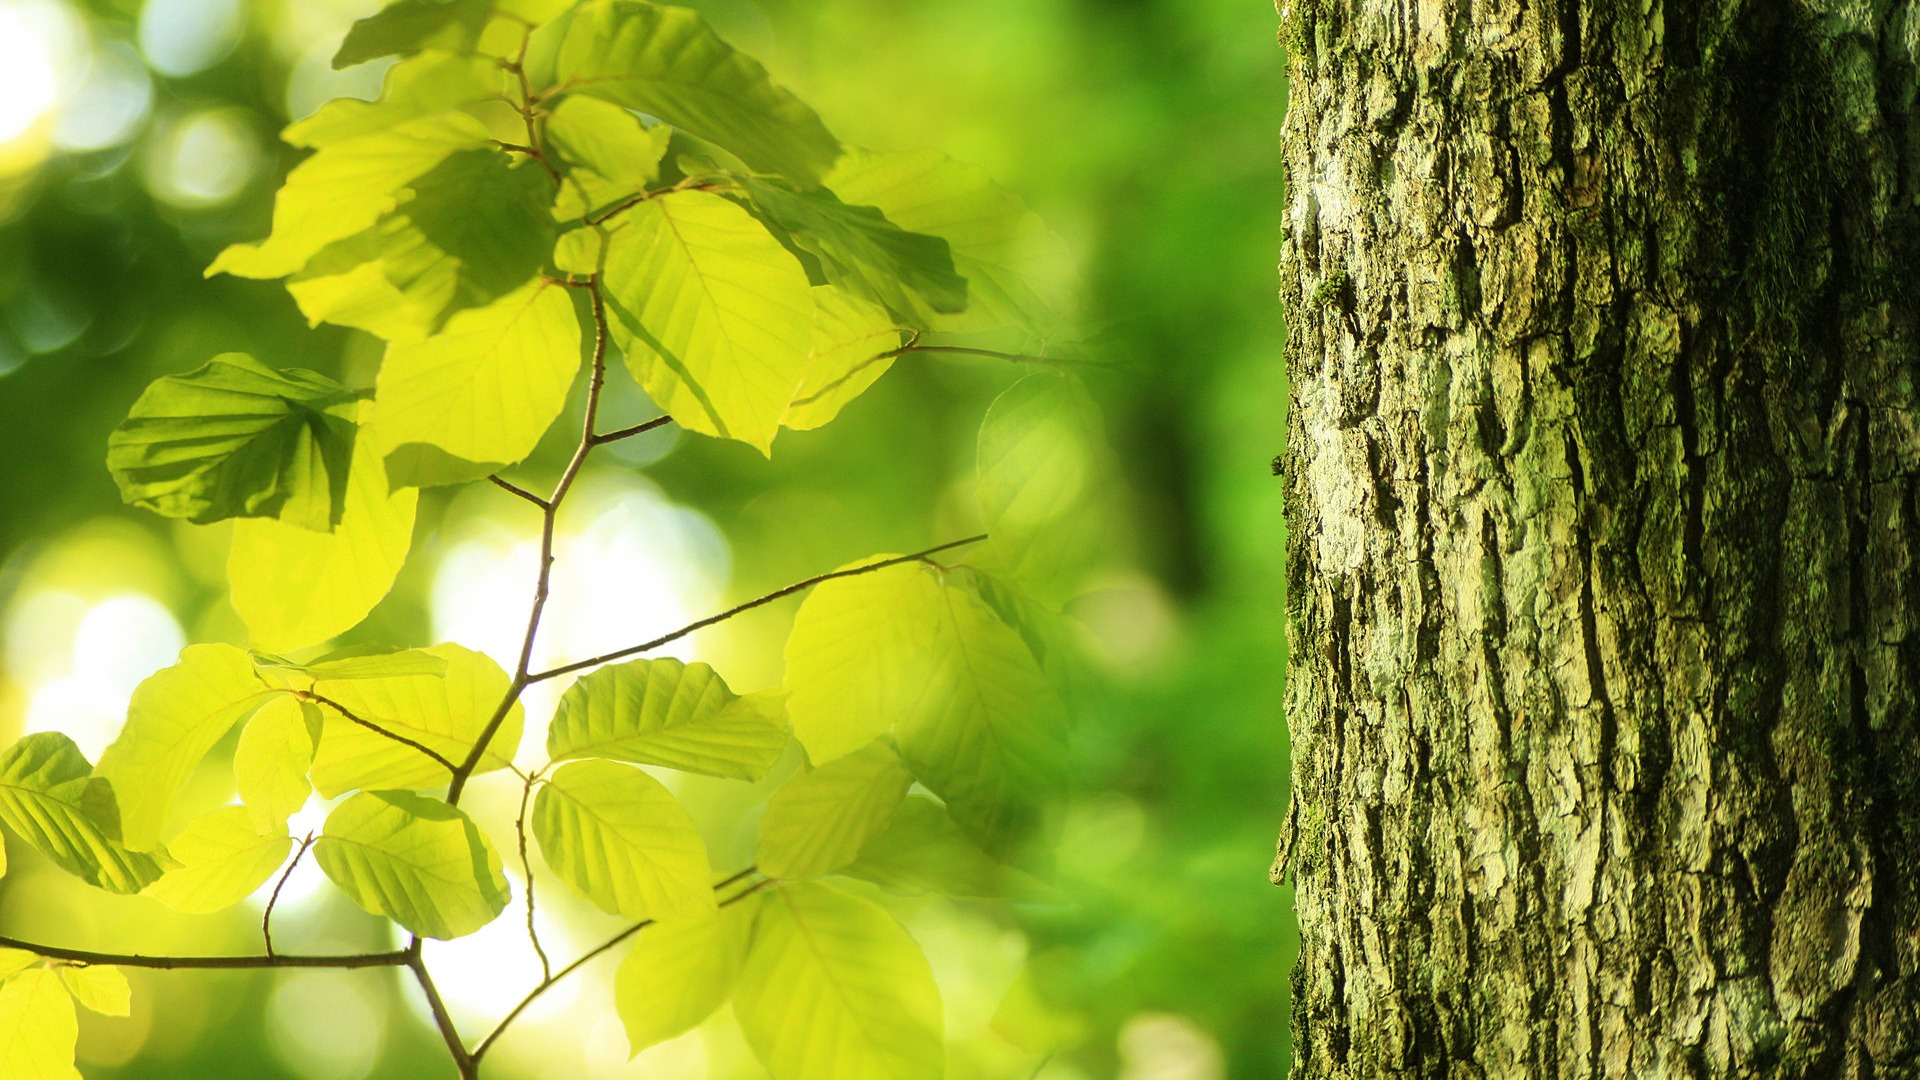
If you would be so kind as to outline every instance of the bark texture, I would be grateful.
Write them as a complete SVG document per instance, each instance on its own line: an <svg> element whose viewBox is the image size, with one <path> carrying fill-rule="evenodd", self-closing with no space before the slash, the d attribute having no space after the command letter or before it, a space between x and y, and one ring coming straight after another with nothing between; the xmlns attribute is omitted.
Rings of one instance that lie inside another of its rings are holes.
<svg viewBox="0 0 1920 1080"><path fill-rule="evenodd" d="M1292 393L1287 459L1294 818L1288 838L1303 947L1293 978L1297 1078L1920 1078L1920 224L1920 0L1294 0L1281 16L1294 77L1284 139L1291 178L1282 276Z"/></svg>

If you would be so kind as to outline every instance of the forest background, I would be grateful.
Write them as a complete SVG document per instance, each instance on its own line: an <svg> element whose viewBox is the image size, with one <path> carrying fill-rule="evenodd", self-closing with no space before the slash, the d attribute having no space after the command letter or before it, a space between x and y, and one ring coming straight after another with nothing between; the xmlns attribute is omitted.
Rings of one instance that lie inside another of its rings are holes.
<svg viewBox="0 0 1920 1080"><path fill-rule="evenodd" d="M1281 1077L1288 1054L1284 974L1294 951L1285 895L1264 880L1284 805L1282 502L1267 463L1282 450L1285 391L1274 283L1282 184L1276 140L1286 88L1270 10L1250 0L715 0L689 3L819 109L846 142L881 149L932 147L981 166L1028 199L1075 253L1099 353L1116 364L1092 375L1134 502L1136 566L1075 610L1099 639L1116 691L1077 735L1079 794L1066 828L1059 882L1073 903L1022 907L1013 923L956 903L930 904L912 921L948 993L954 1041L995 1039L987 1024L1024 963L1043 973L1073 1042L1040 1076L1169 1080ZM310 331L277 285L200 275L221 247L263 235L275 186L297 158L274 134L333 95L376 93L381 64L334 72L326 62L349 22L378 6L369 0L0 0L0 745L28 731L65 730L94 756L123 719L127 694L189 641L245 640L224 593L224 532L165 522L122 507L103 463L106 436L147 382L230 350L367 384L380 356L373 338L332 328ZM971 434L1003 373L939 361L901 365L829 430L785 435L769 467L748 448L665 431L617 448L589 479L570 527L600 603L561 604L552 618L557 649L634 637L633 610L666 627L872 550L911 550L933 531L972 464ZM132 1018L83 1017L79 1064L88 1078L230 1075L327 1080L433 1073L439 1048L403 981L350 973L138 973ZM509 650L520 620L526 521L509 499L463 498L425 503L416 550L428 552L364 629L368 636ZM218 918L176 917L150 900L94 894L18 851L0 890L0 926L13 935L98 948L207 951L248 940L251 906ZM629 1062L617 1020L601 1007L569 1013L561 996L500 1057L498 1076L756 1077L750 1057L698 1032ZM789 605L694 642L690 656L725 656L743 686L775 683ZM517 998L525 959L483 933L467 944L453 1006L482 1016ZM315 875L309 893L283 901L280 925L325 941L365 919ZM986 1077L1000 1056L972 1054Z"/></svg>

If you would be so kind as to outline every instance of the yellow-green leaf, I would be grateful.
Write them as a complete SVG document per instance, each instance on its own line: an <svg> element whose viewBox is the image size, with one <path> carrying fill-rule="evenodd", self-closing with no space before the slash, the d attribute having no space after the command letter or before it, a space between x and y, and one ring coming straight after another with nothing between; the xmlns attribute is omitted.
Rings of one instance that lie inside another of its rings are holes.
<svg viewBox="0 0 1920 1080"><path fill-rule="evenodd" d="M283 691L270 687L256 674L247 652L227 645L203 644L186 647L176 664L151 676L134 691L125 728L101 758L97 772L111 783L118 801L124 843L138 852L157 848L171 804L204 757L235 725Z"/></svg>
<svg viewBox="0 0 1920 1080"><path fill-rule="evenodd" d="M0 1064L4 1064L7 1080L81 1080L73 1065L78 1029L74 1003L58 975L46 968L24 971L0 982Z"/></svg>
<svg viewBox="0 0 1920 1080"><path fill-rule="evenodd" d="M284 829L287 819L304 805L312 789L307 778L323 728L323 714L317 704L287 696L268 701L246 724L232 759L237 789L255 831L262 834Z"/></svg>
<svg viewBox="0 0 1920 1080"><path fill-rule="evenodd" d="M367 101L349 97L334 98L308 117L285 127L280 136L292 146L316 148L385 131L399 124L448 113L504 94L509 75L492 59L435 52L402 60L387 71L379 100Z"/></svg>
<svg viewBox="0 0 1920 1080"><path fill-rule="evenodd" d="M388 678L316 679L315 692L366 722L424 745L457 765L467 756L505 695L511 680L488 656L448 643L424 650L448 662L443 675L414 674ZM326 799L356 788L429 788L448 783L447 769L423 753L352 721L323 701L324 730L311 775L313 785ZM520 742L525 710L517 701L510 709L474 772L482 773L507 767Z"/></svg>
<svg viewBox="0 0 1920 1080"><path fill-rule="evenodd" d="M795 735L816 767L860 749L891 729L901 712L915 702L924 690L913 667L932 649L939 583L927 566L910 563L826 582L815 588L799 609L786 648L787 707Z"/></svg>
<svg viewBox="0 0 1920 1080"><path fill-rule="evenodd" d="M395 485L420 485L473 479L525 458L561 411L580 364L580 326L566 289L534 281L488 305L453 316L440 335L421 341L390 344L377 381L375 434L383 443L389 477ZM421 469L414 446L423 446L472 465L465 472Z"/></svg>
<svg viewBox="0 0 1920 1080"><path fill-rule="evenodd" d="M610 236L603 277L613 339L626 356L628 366L649 395L683 427L706 434L745 441L766 453L805 373L811 341L814 303L806 274L792 254L743 208L717 195L686 190L648 200L628 211L623 225Z"/></svg>
<svg viewBox="0 0 1920 1080"><path fill-rule="evenodd" d="M605 910L634 919L667 919L712 911L715 906L706 846L690 817L664 785L639 769L607 761L592 761L564 765L539 789L531 821L546 862L574 892Z"/></svg>
<svg viewBox="0 0 1920 1080"><path fill-rule="evenodd" d="M756 866L770 877L786 880L821 876L838 870L857 859L864 845L884 829L914 781L893 750L883 739L866 749L797 775L773 795L760 825L760 843Z"/></svg>
<svg viewBox="0 0 1920 1080"><path fill-rule="evenodd" d="M298 663L256 652L254 658L257 667L278 672L302 675L310 682L411 677L444 677L452 666L445 657L425 649L402 649L386 646L354 646L333 651L305 663Z"/></svg>
<svg viewBox="0 0 1920 1080"><path fill-rule="evenodd" d="M803 378L781 423L798 431L817 428L833 420L845 405L863 393L892 366L895 351L901 346L904 334L891 315L879 306L829 284L813 288L816 305L812 343Z"/></svg>
<svg viewBox="0 0 1920 1080"><path fill-rule="evenodd" d="M884 831L867 842L856 860L839 871L902 895L917 896L935 891L952 897L990 899L1008 897L1037 902L1057 901L1057 895L1042 882L1025 873L997 862L964 834L938 802L923 795L910 795L897 807Z"/></svg>
<svg viewBox="0 0 1920 1080"><path fill-rule="evenodd" d="M546 149L567 180L553 207L554 218L576 220L649 188L658 178L660 162L666 152L672 129L663 124L646 129L634 114L617 105L590 97L564 98L547 119L544 131Z"/></svg>
<svg viewBox="0 0 1920 1080"><path fill-rule="evenodd" d="M702 1025L731 995L745 962L761 897L755 895L709 914L679 919L645 928L617 970L614 985L616 1010L625 1026L632 1055Z"/></svg>
<svg viewBox="0 0 1920 1080"><path fill-rule="evenodd" d="M824 187L807 189L773 178L745 175L736 178L760 215L785 231L791 241L817 258L827 279L837 286L877 302L909 319L922 309L955 314L967 309L968 283L956 272L948 243L943 238L901 229L872 206L848 205Z"/></svg>
<svg viewBox="0 0 1920 1080"><path fill-rule="evenodd" d="M709 665L662 658L634 661L600 669L580 679L563 696L548 731L547 750L551 760L601 758L656 765L727 778L757 781L774 766L789 740L779 701L763 694L736 696Z"/></svg>
<svg viewBox="0 0 1920 1080"><path fill-rule="evenodd" d="M42 962L45 958L27 950L9 947L0 947L0 982L19 972Z"/></svg>
<svg viewBox="0 0 1920 1080"><path fill-rule="evenodd" d="M797 883L774 890L762 904L750 952L735 993L735 1012L747 1040L774 1080L939 1080L944 1074L943 1018L940 995L924 954L906 931L881 908L818 883Z"/></svg>
<svg viewBox="0 0 1920 1080"><path fill-rule="evenodd" d="M531 161L516 165L498 151L487 149L456 152L410 183L408 196L374 227L381 238L380 257L384 272L428 330L437 332L452 313L492 303L534 280L552 247L556 227L547 210L552 188L546 171Z"/></svg>
<svg viewBox="0 0 1920 1080"><path fill-rule="evenodd" d="M1021 380L995 400L981 426L978 445L978 493L984 522L990 535L995 565L1037 597L1057 604L1076 595L1113 548L1116 523L1110 511L1117 464L1109 450L1098 408L1076 378L1044 371Z"/></svg>
<svg viewBox="0 0 1920 1080"><path fill-rule="evenodd" d="M92 776L93 768L68 736L54 731L27 735L0 755L0 820L19 837L63 869L97 887L119 894L135 893L162 874L156 858L129 850L119 842L119 817L111 787L105 780Z"/></svg>
<svg viewBox="0 0 1920 1080"><path fill-rule="evenodd" d="M323 871L357 904L371 913L388 917L425 938L452 939L474 932L494 920L505 907L510 896L499 856L467 815L444 802L401 790L357 793L334 809L313 851Z"/></svg>
<svg viewBox="0 0 1920 1080"><path fill-rule="evenodd" d="M322 642L358 625L389 591L410 550L418 492L407 488L390 492L379 452L368 438L356 439L343 514L331 533L319 533L276 521L253 519L236 521L228 563L231 602L248 627L254 647L289 652Z"/></svg>
<svg viewBox="0 0 1920 1080"><path fill-rule="evenodd" d="M168 844L168 854L178 864L143 892L174 910L190 914L209 914L237 904L265 883L286 859L291 843L283 822L266 836L255 830L252 816L245 807L225 807L194 820Z"/></svg>
<svg viewBox="0 0 1920 1080"><path fill-rule="evenodd" d="M125 975L117 966L97 965L62 965L56 969L61 979L76 1002L95 1013L113 1017L125 1017L130 1015L131 990Z"/></svg>

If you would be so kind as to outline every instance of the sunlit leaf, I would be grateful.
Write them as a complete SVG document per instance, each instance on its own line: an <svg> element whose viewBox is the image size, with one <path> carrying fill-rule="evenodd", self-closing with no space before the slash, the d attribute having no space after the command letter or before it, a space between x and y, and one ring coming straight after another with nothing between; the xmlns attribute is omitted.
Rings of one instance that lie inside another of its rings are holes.
<svg viewBox="0 0 1920 1080"><path fill-rule="evenodd" d="M315 148L384 131L402 123L447 113L502 95L506 88L506 75L495 60L436 52L403 59L387 71L380 99L371 102L345 96L328 101L309 117L289 125L280 135L292 146Z"/></svg>
<svg viewBox="0 0 1920 1080"><path fill-rule="evenodd" d="M283 822L264 835L255 828L252 814L244 807L225 807L196 819L168 844L168 853L177 865L143 891L171 909L190 914L208 914L237 904L270 879L289 854L291 843Z"/></svg>
<svg viewBox="0 0 1920 1080"><path fill-rule="evenodd" d="M408 53L430 48L460 50L474 47L491 14L492 0L396 0L380 11L353 23L331 63L336 70L397 53Z"/></svg>
<svg viewBox="0 0 1920 1080"><path fill-rule="evenodd" d="M775 764L789 739L779 702L762 695L737 696L708 665L662 658L634 661L601 669L578 680L562 698L548 731L547 750L551 759L602 758L656 765L733 779L758 780Z"/></svg>
<svg viewBox="0 0 1920 1080"><path fill-rule="evenodd" d="M424 650L448 662L444 674L315 680L315 692L323 697L324 731L311 773L314 787L327 799L354 788L429 788L448 783L447 769L419 751L347 719L327 702L335 702L361 720L424 745L458 765L468 754L505 696L511 678L486 655L456 645L442 644ZM523 706L513 704L475 770L476 774L506 768L519 743L524 719Z"/></svg>
<svg viewBox="0 0 1920 1080"><path fill-rule="evenodd" d="M964 834L938 802L923 795L910 795L900 804L883 831L866 843L856 860L839 871L902 895L917 896L932 892L960 898L1016 898L1034 901L1055 898L1049 888L1029 875L997 862Z"/></svg>
<svg viewBox="0 0 1920 1080"><path fill-rule="evenodd" d="M1035 596L1057 603L1078 594L1091 572L1097 572L1112 549L1116 524L1110 511L1115 466L1097 407L1076 378L1046 371L1021 380L995 400L980 428L978 448L978 494L996 565Z"/></svg>
<svg viewBox="0 0 1920 1080"><path fill-rule="evenodd" d="M130 1016L131 990L125 975L119 968L111 965L79 965L67 964L55 969L74 1000L89 1010L102 1015L114 1017Z"/></svg>
<svg viewBox="0 0 1920 1080"><path fill-rule="evenodd" d="M172 802L208 752L237 724L283 691L268 686L256 673L247 652L227 645L203 644L186 647L176 664L146 679L133 693L126 725L101 758L97 772L110 781L118 801L124 841L131 849L145 851L157 848Z"/></svg>
<svg viewBox="0 0 1920 1080"><path fill-rule="evenodd" d="M760 909L750 953L735 993L735 1013L749 1043L774 1080L937 1080L944 1075L943 1018L939 992L924 954L906 931L879 907L820 884L798 883L772 890Z"/></svg>
<svg viewBox="0 0 1920 1080"><path fill-rule="evenodd" d="M505 907L510 896L499 856L467 815L444 802L404 791L365 791L351 797L334 809L312 851L322 869L354 902L372 914L387 916L407 929L426 937L449 940L474 932L492 921Z"/></svg>
<svg viewBox="0 0 1920 1080"><path fill-rule="evenodd" d="M954 315L967 309L967 281L956 272L948 242L936 236L904 231L873 206L849 205L824 188L803 189L778 179L747 175L738 178L746 194L762 215L790 234L795 243L818 258L829 280L847 291L879 303L905 319L926 310Z"/></svg>
<svg viewBox="0 0 1920 1080"><path fill-rule="evenodd" d="M389 278L381 258L382 238L374 228L328 245L286 282L286 288L312 326L323 322L365 330L388 341L416 341L428 335L432 321L415 308Z"/></svg>
<svg viewBox="0 0 1920 1080"><path fill-rule="evenodd" d="M530 161L515 167L506 156L491 149L455 152L409 184L410 195L375 226L381 238L380 257L385 274L431 330L438 331L449 314L496 301L532 281L552 248L555 227L547 209L552 186L546 172Z"/></svg>
<svg viewBox="0 0 1920 1080"><path fill-rule="evenodd" d="M4 980L19 972L42 962L44 958L27 950L9 947L0 947L0 980Z"/></svg>
<svg viewBox="0 0 1920 1080"><path fill-rule="evenodd" d="M47 968L23 971L0 983L0 1063L4 1063L7 1080L81 1080L73 1065L78 1026L74 1003L59 976Z"/></svg>
<svg viewBox="0 0 1920 1080"><path fill-rule="evenodd" d="M288 818L303 806L312 791L307 777L324 726L320 706L287 695L267 702L246 724L234 753L233 766L237 789L256 832L264 834L283 828Z"/></svg>
<svg viewBox="0 0 1920 1080"><path fill-rule="evenodd" d="M108 463L125 501L165 516L206 523L233 517L273 517L311 530L326 531L342 516L355 434L356 394L320 375L300 370L276 371L243 354L229 352L186 374L162 377L149 386L109 438Z"/></svg>
<svg viewBox="0 0 1920 1080"><path fill-rule="evenodd" d="M612 333L637 381L682 427L714 436L738 439L767 452L806 369L812 334L813 301L806 275L794 257L753 217L731 201L708 193L685 191L650 199L628 211L623 225L612 234L605 260L604 281Z"/></svg>
<svg viewBox="0 0 1920 1080"><path fill-rule="evenodd" d="M135 893L162 874L156 858L129 850L119 842L117 812L105 813L113 807L111 790L104 780L92 776L92 766L67 735L47 731L26 736L0 754L0 820L17 836L63 869L100 888L115 893Z"/></svg>
<svg viewBox="0 0 1920 1080"><path fill-rule="evenodd" d="M607 911L635 919L666 919L712 911L715 905L706 845L683 807L663 785L639 769L611 762L595 761L564 765L549 778L535 798L531 825L547 863L573 891Z"/></svg>
<svg viewBox="0 0 1920 1080"><path fill-rule="evenodd" d="M787 707L795 735L816 767L859 750L890 730L905 706L912 704L924 689L908 665L931 649L938 584L921 564L907 564L826 582L814 588L797 613L786 648Z"/></svg>
<svg viewBox="0 0 1920 1080"><path fill-rule="evenodd" d="M890 746L881 740L870 747L795 776L773 795L760 825L760 845L756 865L770 877L786 880L820 876L836 871L857 859L864 845L884 829L914 781Z"/></svg>
<svg viewBox="0 0 1920 1080"><path fill-rule="evenodd" d="M561 410L580 365L580 326L567 289L535 281L485 307L457 314L438 336L419 342L390 344L377 381L375 436L383 443L389 480L397 486L455 482L479 478L528 456ZM446 468L448 458L467 465L463 468ZM417 453L420 447L440 451L438 456Z"/></svg>
<svg viewBox="0 0 1920 1080"><path fill-rule="evenodd" d="M756 895L708 914L679 919L645 928L617 970L614 983L615 1005L626 1031L632 1055L694 1029L707 1020L731 996L745 961L761 899Z"/></svg>
<svg viewBox="0 0 1920 1080"><path fill-rule="evenodd" d="M660 162L668 147L671 129L663 124L647 129L635 115L618 105L589 97L564 98L547 119L544 130L544 147L567 179L552 212L556 218L578 219L647 189L658 180Z"/></svg>
<svg viewBox="0 0 1920 1080"><path fill-rule="evenodd" d="M401 649L388 646L355 646L333 651L306 663L298 663L257 653L254 658L257 667L306 676L311 681L327 681L394 678L418 676L444 677L451 667L447 658L426 649Z"/></svg>
<svg viewBox="0 0 1920 1080"><path fill-rule="evenodd" d="M834 419L846 404L863 393L891 367L894 354L905 338L895 319L880 307L829 284L813 288L816 305L812 343L803 378L781 423L796 430L819 428Z"/></svg>
<svg viewBox="0 0 1920 1080"><path fill-rule="evenodd" d="M762 65L723 42L697 13L686 9L620 0L590 0L573 13L554 54L552 76L560 88L644 112L732 152L757 169L781 174L807 185L815 184L840 154L840 145L810 108L770 79Z"/></svg>

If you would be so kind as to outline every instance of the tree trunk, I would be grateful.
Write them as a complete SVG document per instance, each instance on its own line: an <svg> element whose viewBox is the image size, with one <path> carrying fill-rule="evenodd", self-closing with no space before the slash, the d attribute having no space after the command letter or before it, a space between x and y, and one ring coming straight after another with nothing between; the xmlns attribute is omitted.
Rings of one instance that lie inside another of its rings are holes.
<svg viewBox="0 0 1920 1080"><path fill-rule="evenodd" d="M1283 278L1292 394L1287 462L1294 809L1287 838L1303 947L1293 978L1296 1078L1920 1078L1920 225L1919 0L1295 0L1282 17L1294 75L1285 138L1291 181Z"/></svg>

